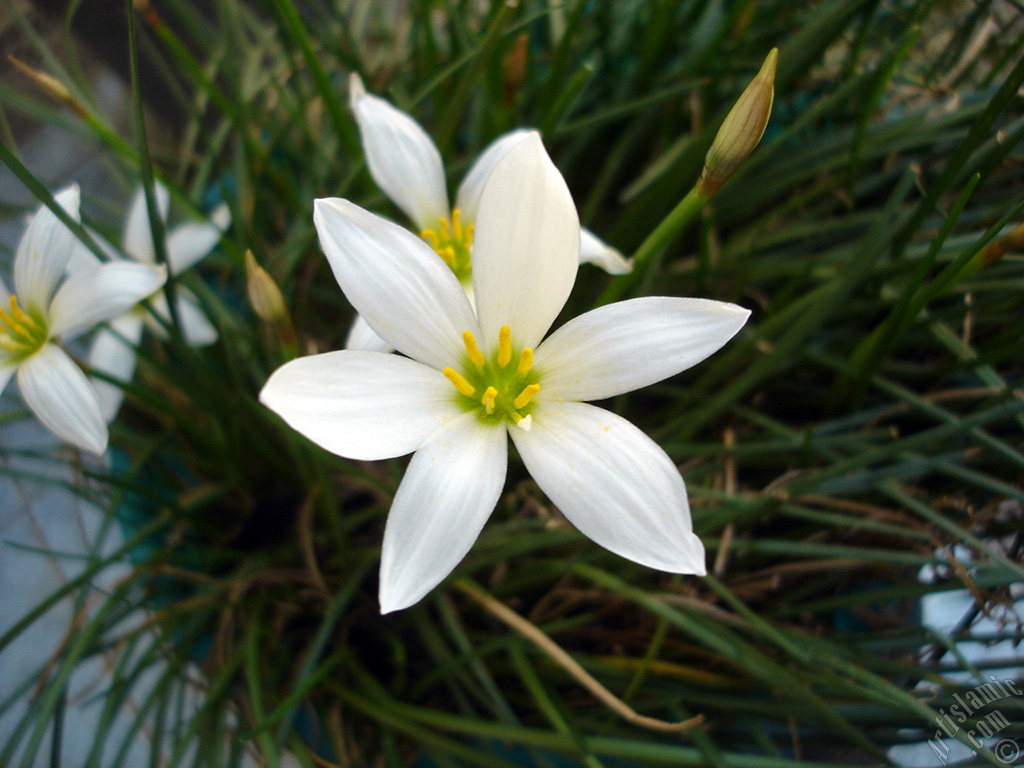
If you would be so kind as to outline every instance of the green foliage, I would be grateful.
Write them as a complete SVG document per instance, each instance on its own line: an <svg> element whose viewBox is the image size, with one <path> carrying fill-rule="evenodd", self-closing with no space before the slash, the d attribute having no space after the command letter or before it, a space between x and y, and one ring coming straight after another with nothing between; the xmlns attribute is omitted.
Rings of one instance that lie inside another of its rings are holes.
<svg viewBox="0 0 1024 768"><path fill-rule="evenodd" d="M109 526L132 511L135 533L0 639L0 650L59 598L77 598L82 620L42 674L46 684L17 692L31 705L0 760L30 762L62 717L66 680L79 663L103 653L114 660L92 753L71 764L124 765L126 746L109 741L113 721L125 718L175 765L234 765L251 748L270 766L288 749L305 765L511 766L727 765L753 768L885 761L889 746L928 740L954 693L988 679L958 649L970 636L970 619L948 637L918 623L922 596L967 587L981 615L1002 609L1021 578L1024 397L1021 243L1006 234L1021 218L1024 57L1020 23L998 3L695 1L315 3L168 0L136 4L133 51L157 64L186 118L177 126L144 125L145 83L131 88L134 129L125 133L104 114L68 44L52 47L8 4L42 69L67 87L73 104L56 104L28 82L0 85L4 161L32 183L6 119L16 113L91 139L125 190L160 177L187 211L228 201L234 223L218 254L175 283L195 293L222 334L214 348L193 350L177 335L147 342L112 439L126 466L83 468L88 482L74 491L103 501ZM603 551L568 526L515 461L504 498L455 578L470 579L524 616L638 712L674 722L702 713L705 724L686 733L653 732L620 720L542 652L445 583L412 610L380 617L374 580L383 525L404 462L348 462L320 451L259 405L255 393L288 352L244 303L244 253L250 248L284 291L303 353L339 348L353 315L327 269L312 223L312 199L339 195L401 221L367 174L345 88L352 71L423 124L437 141L455 182L488 142L514 127L537 126L575 196L584 224L621 251L646 255L628 279L582 267L566 317L613 298L662 293L734 301L755 312L741 335L697 369L609 404L651 434L682 468L714 575L703 579L655 573ZM719 124L770 48L780 50L774 114L759 150L703 209L687 198ZM90 579L130 556L133 576L86 612ZM120 220L85 189L88 223L109 232ZM203 702L186 717L181 705L195 664L203 673ZM53 457L9 450L24 477ZM988 640L1022 640L1022 626L1009 622ZM67 26L90 5L72 3Z"/></svg>

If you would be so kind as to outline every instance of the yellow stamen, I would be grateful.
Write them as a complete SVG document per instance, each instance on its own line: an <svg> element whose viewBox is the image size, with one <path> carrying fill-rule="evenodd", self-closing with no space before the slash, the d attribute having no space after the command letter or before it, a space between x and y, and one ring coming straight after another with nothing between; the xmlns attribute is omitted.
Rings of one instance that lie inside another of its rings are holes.
<svg viewBox="0 0 1024 768"><path fill-rule="evenodd" d="M504 367L511 361L511 348L510 327L506 325L500 328L499 333L499 343L498 362L499 366Z"/></svg>
<svg viewBox="0 0 1024 768"><path fill-rule="evenodd" d="M472 244L475 232L475 225L471 224L465 228L465 241L468 246Z"/></svg>
<svg viewBox="0 0 1024 768"><path fill-rule="evenodd" d="M436 232L431 229L421 231L421 237L428 242L435 251L440 248L440 240Z"/></svg>
<svg viewBox="0 0 1024 768"><path fill-rule="evenodd" d="M539 390L541 388L536 384L531 384L524 388L520 394L516 398L513 402L514 408L519 409L525 407Z"/></svg>
<svg viewBox="0 0 1024 768"><path fill-rule="evenodd" d="M39 347L46 340L46 328L19 307L17 297L11 294L9 311L5 311L3 307L0 307L0 347L13 352L26 352Z"/></svg>
<svg viewBox="0 0 1024 768"><path fill-rule="evenodd" d="M452 240L451 239L448 219L443 216L440 220L441 229L440 236L441 240L448 241Z"/></svg>
<svg viewBox="0 0 1024 768"><path fill-rule="evenodd" d="M16 319L0 308L0 321L2 323L16 332L24 335L24 329L20 325ZM12 307L16 298L12 295Z"/></svg>
<svg viewBox="0 0 1024 768"><path fill-rule="evenodd" d="M486 414L492 414L495 406L495 400L499 392L492 386L489 386L486 390L480 402L485 406Z"/></svg>
<svg viewBox="0 0 1024 768"><path fill-rule="evenodd" d="M443 371L444 374L460 393L468 397L473 395L476 390L465 378L456 371L450 367L446 367Z"/></svg>
<svg viewBox="0 0 1024 768"><path fill-rule="evenodd" d="M517 370L519 374L524 374L528 373L532 366L533 362L533 352L532 348L524 348L521 353L521 355Z"/></svg>
<svg viewBox="0 0 1024 768"><path fill-rule="evenodd" d="M461 211L457 208L452 210L452 231L455 241L461 241L463 237L463 229L461 223Z"/></svg>
<svg viewBox="0 0 1024 768"><path fill-rule="evenodd" d="M18 304L17 297L12 294L10 298L12 310L12 312L15 318L22 323L33 324L33 322L29 316L22 310Z"/></svg>
<svg viewBox="0 0 1024 768"><path fill-rule="evenodd" d="M468 355L471 361L476 365L480 367L484 366L485 362L484 358L478 347L473 334L469 331L463 332L463 340Z"/></svg>
<svg viewBox="0 0 1024 768"><path fill-rule="evenodd" d="M442 259L450 266L454 266L456 262L456 251L451 245L441 250Z"/></svg>

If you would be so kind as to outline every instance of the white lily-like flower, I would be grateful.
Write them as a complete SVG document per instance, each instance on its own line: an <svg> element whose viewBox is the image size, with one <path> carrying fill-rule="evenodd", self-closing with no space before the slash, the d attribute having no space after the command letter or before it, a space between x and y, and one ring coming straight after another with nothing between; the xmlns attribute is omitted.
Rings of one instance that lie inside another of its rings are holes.
<svg viewBox="0 0 1024 768"><path fill-rule="evenodd" d="M528 129L515 130L498 138L485 149L471 167L458 189L454 208L449 207L444 168L440 153L431 138L413 118L384 99L367 93L359 76L353 72L350 78L350 102L358 124L369 170L377 185L412 221L420 234L458 277L467 291L471 291L473 239L482 189L493 168L511 149L536 132ZM593 263L614 276L632 271L632 261L584 228L580 238L579 263ZM386 351L390 348L366 324L362 318L357 318L346 341L346 348Z"/></svg>
<svg viewBox="0 0 1024 768"><path fill-rule="evenodd" d="M89 353L89 363L92 368L125 383L132 379L136 364L136 349L141 339L144 326L161 338L166 338L166 330L144 304L137 304L96 334ZM166 246L168 265L173 275L179 276L211 252L230 223L230 210L223 203L211 212L209 221L189 222L175 226L167 233ZM131 261L151 265L156 263L151 226L144 191L139 187L130 203L125 221L122 239L122 251ZM194 295L182 286L176 286L176 307L183 337L191 346L204 346L214 343L218 337L217 331L203 313ZM103 413L108 423L116 416L123 400L123 388L97 377L94 381L99 396ZM79 243L68 268L71 273L95 267L100 261ZM153 187L160 218L166 222L169 205L169 192L159 181ZM165 321L170 319L170 309L163 291L148 299L154 313ZM119 252L107 242L94 235L113 261L126 261Z"/></svg>
<svg viewBox="0 0 1024 768"><path fill-rule="evenodd" d="M427 244L404 229L343 199L316 200L314 218L320 240L340 287L374 332L405 356L361 350L331 352L293 360L272 373L259 399L300 433L335 454L358 460L386 459L416 451L394 498L385 530L380 579L381 612L412 606L443 579L469 550L499 499L506 475L508 433L538 485L580 531L609 550L644 565L674 573L705 573L704 550L692 527L684 481L668 455L634 425L611 412L582 402L607 398L656 382L694 365L718 349L742 327L750 312L732 304L697 299L646 297L600 307L569 322L540 343L570 293L578 269L579 225L575 206L563 180L535 134L515 146L497 163L480 199L473 271L475 310L456 278Z"/></svg>
<svg viewBox="0 0 1024 768"><path fill-rule="evenodd" d="M57 288L78 242L73 233L45 205L35 213L17 247L14 262L14 295L0 280L0 393L16 371L22 397L41 422L59 437L83 449L99 454L105 450L109 436L95 387L59 344L123 313L161 287L167 278L165 268L125 262L97 264L72 274ZM56 201L74 220L79 221L80 192L74 185L55 194Z"/></svg>

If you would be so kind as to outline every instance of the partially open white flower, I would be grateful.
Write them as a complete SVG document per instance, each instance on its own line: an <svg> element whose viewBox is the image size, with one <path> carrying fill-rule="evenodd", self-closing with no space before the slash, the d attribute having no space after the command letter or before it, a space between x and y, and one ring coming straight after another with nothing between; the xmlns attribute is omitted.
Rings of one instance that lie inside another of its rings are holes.
<svg viewBox="0 0 1024 768"><path fill-rule="evenodd" d="M383 547L380 589L381 612L400 610L417 602L449 573L467 553L496 504L505 481L508 433L537 483L574 525L600 545L639 563L674 573L705 573L703 546L693 533L684 482L668 455L631 423L612 413L580 401L606 398L657 382L697 363L718 349L742 327L750 312L732 304L697 299L649 297L609 305L581 315L541 341L569 295L577 272L580 233L577 212L565 183L534 133L512 149L497 163L480 199L473 273L475 310L455 276L423 241L402 228L341 199L316 200L314 219L324 250L340 287L374 332L405 356L351 349L301 358L279 368L264 386L259 399L301 433L333 453L360 460L386 459L416 451L390 509Z"/></svg>
<svg viewBox="0 0 1024 768"><path fill-rule="evenodd" d="M141 339L144 325L160 337L166 337L166 330L152 315L145 305L140 304L110 322L107 329L101 329L95 336L89 355L90 366L110 377L127 383L132 379L136 364L136 348ZM211 252L230 223L230 211L223 203L211 213L209 221L191 222L178 225L168 232L166 243L168 265L173 275L179 276ZM122 249L129 259L142 264L155 264L152 230L144 190L139 187L130 203L123 230ZM202 312L194 295L182 286L176 286L176 307L183 337L191 346L205 346L217 341L217 331ZM123 388L97 377L94 381L107 423L115 418L123 399ZM72 273L95 267L100 261L79 243L67 269ZM164 186L157 182L153 188L161 220L166 220L169 206L169 194ZM163 291L150 298L151 310L165 321L170 319L170 309ZM108 243L94 235L113 261L125 261L120 253Z"/></svg>
<svg viewBox="0 0 1024 768"><path fill-rule="evenodd" d="M94 385L61 347L61 341L70 339L105 321L118 316L162 287L167 275L163 267L129 263L98 263L74 273L57 289L77 243L75 236L45 205L35 213L18 245L14 262L14 294L0 280L0 393L16 371L22 397L41 422L61 438L81 448L100 454L107 448L108 432ZM56 201L74 220L79 220L80 189L74 185L55 194Z"/></svg>
<svg viewBox="0 0 1024 768"><path fill-rule="evenodd" d="M482 189L492 170L508 151L536 132L528 129L515 130L500 137L490 144L473 164L458 189L454 208L449 207L444 168L440 154L432 139L414 119L385 100L367 93L359 76L353 73L350 78L350 100L359 128L370 173L383 192L409 216L421 236L453 271L467 290L471 290L473 241ZM611 274L618 275L632 271L632 261L585 229L581 233L579 263L593 263ZM387 345L369 329L361 318L356 319L345 345L351 349L388 350Z"/></svg>

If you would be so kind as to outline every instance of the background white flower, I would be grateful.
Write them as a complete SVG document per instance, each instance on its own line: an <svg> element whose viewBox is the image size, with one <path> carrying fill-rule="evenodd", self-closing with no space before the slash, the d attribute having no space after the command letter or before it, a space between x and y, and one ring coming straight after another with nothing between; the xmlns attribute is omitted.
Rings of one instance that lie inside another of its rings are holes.
<svg viewBox="0 0 1024 768"><path fill-rule="evenodd" d="M384 99L367 93L358 75L353 73L350 78L350 100L359 128L369 170L378 185L392 201L408 215L421 235L453 270L467 289L472 290L471 261L474 232L482 189L492 170L508 151L535 132L529 129L519 129L503 135L490 144L475 161L458 188L454 208L449 207L443 162L435 143L416 121ZM613 275L629 273L633 263L584 228L581 233L579 259L581 263L593 263ZM390 349L358 317L346 341L346 348L382 350Z"/></svg>
<svg viewBox="0 0 1024 768"><path fill-rule="evenodd" d="M89 363L92 368L120 381L128 382L132 379L136 364L136 349L141 339L144 325L161 338L166 338L166 330L145 305L139 304L113 320L96 334L89 353ZM173 275L179 276L211 252L230 223L230 210L223 203L211 212L209 221L190 222L177 225L168 231L166 243L168 266ZM122 239L122 252L130 259L143 264L156 264L151 226L144 191L140 186L134 195L127 212ZM217 331L202 312L194 295L179 284L175 290L177 314L185 341L192 346L211 345L218 337ZM116 416L124 397L123 388L96 377L94 381L105 419L109 422ZM79 242L68 266L70 272L93 268L101 262ZM166 322L171 318L166 295L162 291L148 299L153 311ZM166 221L169 205L169 193L158 181L153 188L161 219ZM120 252L101 238L95 236L113 261L124 260Z"/></svg>
<svg viewBox="0 0 1024 768"><path fill-rule="evenodd" d="M468 552L498 500L506 476L508 432L537 483L581 531L613 552L648 566L676 573L704 573L703 545L693 533L684 481L666 453L634 425L610 412L579 401L609 397L654 383L693 365L719 348L743 326L750 312L735 305L695 299L649 297L606 306L580 316L540 342L567 299L577 272L580 233L576 210L567 187L534 132L499 160L481 195L473 274L476 311L455 277L424 242L407 231L342 199L316 200L314 218L323 248L341 288L375 333L407 357L351 349L298 359L278 368L265 385L259 398L293 427L329 451L354 459L382 459L415 452L389 512L382 554L380 596L382 613L413 605L443 579Z"/></svg>
<svg viewBox="0 0 1024 768"><path fill-rule="evenodd" d="M125 311L160 288L167 279L164 267L123 262L99 264L78 270L56 289L79 241L51 210L43 206L35 213L17 247L14 264L14 295L0 280L0 393L16 371L22 397L41 422L65 441L98 454L106 449L108 434L95 387L59 344ZM76 185L56 193L56 201L76 222L79 218L80 192Z"/></svg>

